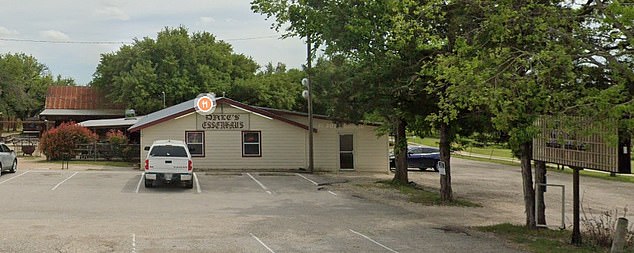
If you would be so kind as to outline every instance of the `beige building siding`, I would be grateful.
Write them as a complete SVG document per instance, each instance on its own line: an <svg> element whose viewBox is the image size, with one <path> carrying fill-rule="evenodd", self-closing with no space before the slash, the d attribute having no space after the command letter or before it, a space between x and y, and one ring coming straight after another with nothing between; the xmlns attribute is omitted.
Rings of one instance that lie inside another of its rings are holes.
<svg viewBox="0 0 634 253"><path fill-rule="evenodd" d="M205 131L205 157L197 157L193 158L195 169L296 169L308 167L308 131L299 127L274 119L251 113L249 117L250 131L261 131L261 157L242 157L242 140L241 131ZM354 164L356 171L388 171L388 136L377 136L373 126L348 124L338 127L329 120L315 119L314 124L318 131L314 136L314 147L315 169L319 171L339 171L339 134L353 134ZM141 147L150 146L154 140L165 139L185 140L185 131L196 131L196 113L192 113L145 128L141 130ZM232 113L245 113L247 112L222 104L215 112ZM306 117L284 115L287 119L306 124ZM141 154L142 160L147 156L147 152L142 149Z"/></svg>
<svg viewBox="0 0 634 253"><path fill-rule="evenodd" d="M298 169L306 166L305 141L305 130L295 126L274 119L270 119L254 114L250 114L250 131L261 131L261 157L242 157L242 140L241 131L205 131L205 157L193 157L194 167L200 169ZM142 146L150 146L153 141L160 139L168 139L184 140L186 131L196 131L196 112L183 117L167 121L141 130L141 140ZM239 110L225 106L224 113L246 113ZM142 150L141 157L146 158L147 152Z"/></svg>
<svg viewBox="0 0 634 253"><path fill-rule="evenodd" d="M353 134L354 165L356 171L372 171L376 172L387 171L389 166L388 153L388 135L377 136L376 128L378 127L365 125L345 124L338 126L330 120L314 119L313 121L314 127L319 130L314 136L314 149L315 167L317 170L332 171L336 171L340 169L339 158L339 136L345 134ZM300 123L307 124L307 117L291 115L283 115L287 118Z"/></svg>

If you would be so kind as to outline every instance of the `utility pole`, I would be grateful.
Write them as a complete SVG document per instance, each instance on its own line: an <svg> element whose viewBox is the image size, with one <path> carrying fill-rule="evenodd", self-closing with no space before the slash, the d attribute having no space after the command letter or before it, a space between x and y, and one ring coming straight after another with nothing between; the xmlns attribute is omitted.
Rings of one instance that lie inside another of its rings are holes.
<svg viewBox="0 0 634 253"><path fill-rule="evenodd" d="M307 35L307 67L306 71L308 76L302 80L302 85L306 86L306 94L308 114L309 132L308 140L309 150L309 155L308 159L309 161L308 168L310 173L314 173L314 160L313 127L313 121L312 98L312 92L310 76L312 67L311 44L310 34Z"/></svg>

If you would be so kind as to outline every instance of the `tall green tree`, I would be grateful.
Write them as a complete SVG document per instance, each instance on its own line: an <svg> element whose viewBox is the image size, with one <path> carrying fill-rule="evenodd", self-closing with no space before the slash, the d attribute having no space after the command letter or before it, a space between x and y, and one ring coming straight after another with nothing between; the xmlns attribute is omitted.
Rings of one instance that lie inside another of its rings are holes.
<svg viewBox="0 0 634 253"><path fill-rule="evenodd" d="M104 90L109 98L135 109L140 113L147 113L163 108L162 95L164 91L167 105L173 105L190 99L203 92L214 92L218 95L231 91L231 87L236 80L247 79L254 76L258 66L251 58L241 54L234 53L231 46L226 42L218 40L211 34L207 32L199 32L191 34L184 27L166 28L159 32L155 40L147 37L136 41L131 45L125 45L116 52L112 53L102 54L100 62L94 75L92 86Z"/></svg>
<svg viewBox="0 0 634 253"><path fill-rule="evenodd" d="M53 77L47 67L43 64L38 62L36 58L22 53L0 55L0 111L5 116L14 116L20 118L25 118L34 116L43 109L46 97L47 88L51 85L75 85L74 80L67 78L62 78L61 76Z"/></svg>
<svg viewBox="0 0 634 253"><path fill-rule="evenodd" d="M453 70L451 79L472 83L480 93L480 97L494 115L493 121L496 128L510 134L510 146L521 162L526 220L527 227L535 228L535 208L531 161L532 157L532 140L537 131L533 126L533 122L541 115L556 114L575 102L584 92L583 84L577 82L576 64L573 56L579 53L576 48L572 47L571 35L576 28L575 16L573 8L554 1L519 1L510 0L491 2L482 10L484 22L475 30L472 39L465 39L459 43L455 58L446 58L445 68Z"/></svg>
<svg viewBox="0 0 634 253"><path fill-rule="evenodd" d="M305 72L295 69L286 70L286 66L280 62L275 66L270 63L264 66L264 70L252 77L247 79L240 79L235 81L234 85L232 85L228 95L232 98L251 105L268 107L280 109L293 110L298 110L298 108L302 108L304 103L301 94L303 88L300 84L300 80L305 77Z"/></svg>
<svg viewBox="0 0 634 253"><path fill-rule="evenodd" d="M411 10L413 1L329 1L253 0L252 7L253 11L275 18L274 27L278 29L286 28L286 36L299 36L306 39L313 50L323 45L327 55L347 73L350 77L337 80L337 92L333 101L334 115L353 120L359 119L370 113L381 115L384 121L391 126L396 137L395 153L397 167L394 180L403 183L408 183L406 155L407 155L407 140L405 135L408 121L412 120L413 115L422 113L433 108L433 100L423 88L425 84L424 80L418 73L431 51L426 47L418 47L417 38L426 36L423 29L408 32L406 37L394 32L401 23L398 19L400 13Z"/></svg>

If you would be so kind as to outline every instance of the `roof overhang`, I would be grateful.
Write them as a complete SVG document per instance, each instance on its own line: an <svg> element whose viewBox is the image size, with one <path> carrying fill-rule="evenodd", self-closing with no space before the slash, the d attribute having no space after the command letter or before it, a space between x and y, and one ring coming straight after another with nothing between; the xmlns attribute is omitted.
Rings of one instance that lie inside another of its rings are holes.
<svg viewBox="0 0 634 253"><path fill-rule="evenodd" d="M42 116L125 116L125 111L120 109L45 109L39 114Z"/></svg>
<svg viewBox="0 0 634 253"><path fill-rule="evenodd" d="M139 131L145 128L173 119L179 118L189 114L195 112L193 99L180 104L169 107L147 115L129 128L128 131L131 132ZM277 114L255 107L244 104L224 97L220 97L216 101L218 105L225 104L238 109L269 119L278 120L291 125L307 130L310 128L307 125L285 118ZM317 129L313 128L313 131L317 133Z"/></svg>

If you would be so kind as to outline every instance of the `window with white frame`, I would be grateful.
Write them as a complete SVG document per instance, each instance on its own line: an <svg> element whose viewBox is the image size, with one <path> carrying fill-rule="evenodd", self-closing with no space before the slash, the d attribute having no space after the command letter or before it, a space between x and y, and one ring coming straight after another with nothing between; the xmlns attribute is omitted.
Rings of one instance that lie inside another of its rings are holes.
<svg viewBox="0 0 634 253"><path fill-rule="evenodd" d="M204 157L205 155L204 132L202 131L187 131L186 133L185 140L191 155L194 157Z"/></svg>
<svg viewBox="0 0 634 253"><path fill-rule="evenodd" d="M243 157L261 157L261 132L259 131L243 131L242 134L242 153Z"/></svg>

